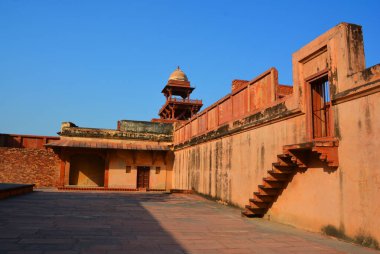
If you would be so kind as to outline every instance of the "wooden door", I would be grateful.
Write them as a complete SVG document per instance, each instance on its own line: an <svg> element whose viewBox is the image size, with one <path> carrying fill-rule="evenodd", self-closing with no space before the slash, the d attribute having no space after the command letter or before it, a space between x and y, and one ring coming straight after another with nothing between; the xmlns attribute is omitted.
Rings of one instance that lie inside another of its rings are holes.
<svg viewBox="0 0 380 254"><path fill-rule="evenodd" d="M149 188L149 179L150 167L142 166L138 166L137 169L137 188Z"/></svg>
<svg viewBox="0 0 380 254"><path fill-rule="evenodd" d="M330 109L331 111L331 104L330 97L329 84L327 76L325 76L314 81L310 83L311 87L311 97L312 129L312 133L313 139L317 139L329 137L331 136L331 125L330 120L331 114Z"/></svg>

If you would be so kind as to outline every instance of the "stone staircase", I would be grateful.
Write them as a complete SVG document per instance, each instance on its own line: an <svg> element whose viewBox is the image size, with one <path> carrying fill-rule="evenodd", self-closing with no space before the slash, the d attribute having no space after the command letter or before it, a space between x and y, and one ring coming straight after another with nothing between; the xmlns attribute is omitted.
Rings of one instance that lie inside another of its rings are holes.
<svg viewBox="0 0 380 254"><path fill-rule="evenodd" d="M338 166L338 141L318 141L292 145L283 146L283 154L278 154L276 162L272 163L272 169L267 171L267 175L263 179L263 183L258 186L258 191L253 193L253 198L249 199L249 204L245 206L245 210L241 214L248 217L263 217L286 188L293 178L296 173L302 171L306 171L311 161L317 159L326 167L334 171Z"/></svg>

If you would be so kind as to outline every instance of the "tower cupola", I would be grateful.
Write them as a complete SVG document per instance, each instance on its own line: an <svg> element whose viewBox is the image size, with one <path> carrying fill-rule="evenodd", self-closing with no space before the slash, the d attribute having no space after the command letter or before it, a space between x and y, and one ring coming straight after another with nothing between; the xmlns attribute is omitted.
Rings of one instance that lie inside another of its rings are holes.
<svg viewBox="0 0 380 254"><path fill-rule="evenodd" d="M195 88L190 86L190 83L186 74L178 66L176 70L172 72L166 85L162 91L166 98L166 103L162 107L159 112L160 119L170 120L171 121L186 120L190 118L199 111L203 104L201 100L196 100L190 99L190 95Z"/></svg>

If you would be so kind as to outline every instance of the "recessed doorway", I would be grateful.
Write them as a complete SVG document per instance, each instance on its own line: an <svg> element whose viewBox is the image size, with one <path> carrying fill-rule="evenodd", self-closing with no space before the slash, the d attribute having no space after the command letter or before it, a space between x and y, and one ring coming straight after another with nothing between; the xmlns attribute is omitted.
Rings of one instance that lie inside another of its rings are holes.
<svg viewBox="0 0 380 254"><path fill-rule="evenodd" d="M92 154L79 154L70 157L70 162L69 185L86 186L93 186L100 187L104 186L105 164L104 159L96 155Z"/></svg>
<svg viewBox="0 0 380 254"><path fill-rule="evenodd" d="M138 166L137 169L137 188L144 188L148 189L149 187L150 168L151 167L143 166Z"/></svg>

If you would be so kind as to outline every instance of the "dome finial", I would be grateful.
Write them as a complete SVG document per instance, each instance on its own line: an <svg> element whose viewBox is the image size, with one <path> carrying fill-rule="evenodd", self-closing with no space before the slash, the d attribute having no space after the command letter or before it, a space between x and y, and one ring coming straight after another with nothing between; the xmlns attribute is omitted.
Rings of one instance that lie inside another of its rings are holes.
<svg viewBox="0 0 380 254"><path fill-rule="evenodd" d="M188 79L185 73L181 70L179 65L178 65L176 70L170 75L169 80L175 80L184 81L188 81Z"/></svg>

